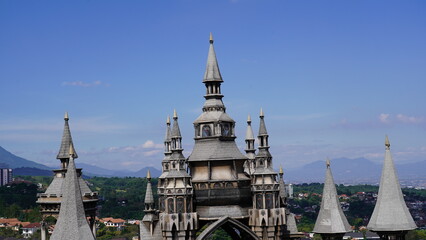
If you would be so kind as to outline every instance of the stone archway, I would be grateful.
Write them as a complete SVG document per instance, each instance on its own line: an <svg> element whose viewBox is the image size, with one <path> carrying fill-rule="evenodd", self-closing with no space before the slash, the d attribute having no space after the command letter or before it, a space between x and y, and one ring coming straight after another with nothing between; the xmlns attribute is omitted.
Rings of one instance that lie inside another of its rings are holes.
<svg viewBox="0 0 426 240"><path fill-rule="evenodd" d="M256 240L260 239L257 236L249 227L242 223L237 220L233 219L228 216L224 216L219 219L208 226L196 239L197 240L204 240L208 237L220 227L233 228L238 230L240 239L251 239Z"/></svg>

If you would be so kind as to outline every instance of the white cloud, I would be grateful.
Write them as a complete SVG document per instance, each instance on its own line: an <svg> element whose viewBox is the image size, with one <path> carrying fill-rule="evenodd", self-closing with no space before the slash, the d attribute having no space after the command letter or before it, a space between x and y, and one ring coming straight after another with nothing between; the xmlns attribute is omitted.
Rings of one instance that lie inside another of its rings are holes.
<svg viewBox="0 0 426 240"><path fill-rule="evenodd" d="M79 81L67 82L63 82L62 85L64 86L68 86L85 87L92 87L101 86L105 86L107 87L111 85L104 83L103 82L98 80L99 81L87 82Z"/></svg>
<svg viewBox="0 0 426 240"><path fill-rule="evenodd" d="M144 149L151 148L156 148L158 149L163 147L163 145L161 144L155 144L154 141L150 140L147 140L143 145L142 143L142 148L146 148Z"/></svg>
<svg viewBox="0 0 426 240"><path fill-rule="evenodd" d="M391 121L389 120L390 114L382 113L379 115L379 118L380 122L384 123L388 123Z"/></svg>
<svg viewBox="0 0 426 240"><path fill-rule="evenodd" d="M421 117L407 116L402 114L398 114L396 117L398 121L405 123L411 123L415 124L423 122L425 120Z"/></svg>

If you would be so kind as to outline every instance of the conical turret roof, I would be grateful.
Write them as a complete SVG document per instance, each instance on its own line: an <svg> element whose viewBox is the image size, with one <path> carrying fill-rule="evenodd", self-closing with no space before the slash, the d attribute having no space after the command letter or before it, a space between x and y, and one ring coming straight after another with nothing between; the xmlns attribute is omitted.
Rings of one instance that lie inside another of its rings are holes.
<svg viewBox="0 0 426 240"><path fill-rule="evenodd" d="M147 183L146 193L145 198L145 204L152 204L154 203L154 199L153 194L151 182L151 175L149 170L148 170L147 174L147 178L146 176L148 182Z"/></svg>
<svg viewBox="0 0 426 240"><path fill-rule="evenodd" d="M373 213L368 224L367 228L373 231L392 231L411 230L417 228L417 227L405 203L396 171L390 150L390 145L388 137L386 135L385 146L385 157L382 172L377 200Z"/></svg>
<svg viewBox="0 0 426 240"><path fill-rule="evenodd" d="M172 134L171 138L181 137L181 134L180 129L178 123L178 117L176 111L177 110L174 110L174 114L173 118L174 120L171 134Z"/></svg>
<svg viewBox="0 0 426 240"><path fill-rule="evenodd" d="M66 111L64 119L65 121L63 134L60 148L59 152L57 156L57 159L60 159L69 158L69 150L70 146L73 146L73 143L70 130L68 120L69 122L69 117L67 112ZM73 158L75 159L79 157L78 156L74 148L73 152L74 152Z"/></svg>
<svg viewBox="0 0 426 240"><path fill-rule="evenodd" d="M321 207L315 225L313 232L318 233L330 234L339 233L343 233L351 231L351 228L341 208L336 189L334 181L330 167L330 162L327 158L326 165L326 174L323 192L322 196Z"/></svg>
<svg viewBox="0 0 426 240"><path fill-rule="evenodd" d="M163 141L167 142L170 142L171 140L171 130L170 125L171 125L170 121L170 117L168 115L166 123L167 128L166 126L165 140Z"/></svg>
<svg viewBox="0 0 426 240"><path fill-rule="evenodd" d="M248 115L247 124L246 136L245 139L248 140L253 140L255 139L254 136L251 124L251 119L250 115Z"/></svg>
<svg viewBox="0 0 426 240"><path fill-rule="evenodd" d="M258 135L260 136L264 135L268 135L266 128L266 126L264 120L264 113L262 108L260 111L260 116L259 114L260 120L259 132Z"/></svg>
<svg viewBox="0 0 426 240"><path fill-rule="evenodd" d="M207 62L206 70L204 75L203 82L212 81L216 81L223 82L220 72L215 52L214 48L213 43L214 42L212 34L210 32L210 45Z"/></svg>
<svg viewBox="0 0 426 240"><path fill-rule="evenodd" d="M95 239L86 219L80 187L73 156L75 154L73 150L74 149L71 144L68 151L69 161L68 167L63 185L63 193L59 215L55 228L51 237L52 240L61 240L65 239L70 240L88 240Z"/></svg>

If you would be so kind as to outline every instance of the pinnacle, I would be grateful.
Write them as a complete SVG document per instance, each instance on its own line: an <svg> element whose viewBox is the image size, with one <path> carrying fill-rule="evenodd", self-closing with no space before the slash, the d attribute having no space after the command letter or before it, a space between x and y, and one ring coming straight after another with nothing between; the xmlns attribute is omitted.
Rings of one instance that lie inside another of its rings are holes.
<svg viewBox="0 0 426 240"><path fill-rule="evenodd" d="M390 148L390 143L387 135L386 134L385 140L385 144L386 148Z"/></svg>
<svg viewBox="0 0 426 240"><path fill-rule="evenodd" d="M146 177L148 180L151 180L151 174L149 169L148 169Z"/></svg>
<svg viewBox="0 0 426 240"><path fill-rule="evenodd" d="M174 109L173 119L177 119L178 118L176 110Z"/></svg>

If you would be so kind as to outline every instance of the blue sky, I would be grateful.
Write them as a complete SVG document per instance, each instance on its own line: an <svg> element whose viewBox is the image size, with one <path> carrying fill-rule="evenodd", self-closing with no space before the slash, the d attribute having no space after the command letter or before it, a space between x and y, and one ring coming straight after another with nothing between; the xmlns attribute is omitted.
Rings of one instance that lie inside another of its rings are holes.
<svg viewBox="0 0 426 240"><path fill-rule="evenodd" d="M385 133L389 135L395 162L400 163L426 160L426 13L426 1L243 1L97 1L82 1L0 1L0 146L22 157L52 166L59 165L55 157L59 148L65 110L70 114L70 124L79 161L111 169L137 170L145 166L160 167L166 117L176 109L178 113L186 157L190 154L193 144L193 122L201 112L204 90L202 82L207 57L209 32L214 34L216 52L224 82L222 90L227 111L236 122L237 143L243 149L247 114L251 114L255 133L258 131L258 111L263 106L275 165L292 168L317 160L342 157L354 158L363 157L380 162L383 158Z"/></svg>

